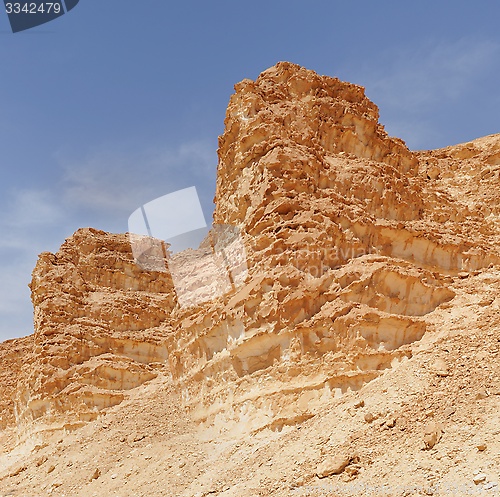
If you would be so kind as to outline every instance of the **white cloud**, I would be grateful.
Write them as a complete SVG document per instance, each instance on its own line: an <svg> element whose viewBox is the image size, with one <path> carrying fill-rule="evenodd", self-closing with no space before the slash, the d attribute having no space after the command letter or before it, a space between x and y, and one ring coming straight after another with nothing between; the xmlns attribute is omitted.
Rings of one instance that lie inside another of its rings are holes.
<svg viewBox="0 0 500 497"><path fill-rule="evenodd" d="M84 160L59 156L63 174L60 182L47 189L35 189L13 190L1 199L2 213L0 217L0 292L0 340L32 333L32 310L29 294L28 284L39 253L43 251L57 251L59 246L79 227L92 225L107 230L94 222L106 218L113 220L107 225L125 232L128 217L137 207L162 195L191 186L197 186L201 200L210 203L213 196L216 168L216 148L206 141L191 141L174 148L159 148L140 151L133 155L114 150L101 151L90 156Z"/></svg>
<svg viewBox="0 0 500 497"><path fill-rule="evenodd" d="M0 341L27 335L33 333L33 311L30 296L30 290L28 286L31 279L31 273L35 264L36 256L32 261L28 258L13 262L2 256L2 263L1 265L2 277L0 284Z"/></svg>
<svg viewBox="0 0 500 497"><path fill-rule="evenodd" d="M27 315L23 321L31 323L31 312L25 312L27 309L31 311L28 284L31 278L31 272L34 266L27 260L16 261L12 264L5 264L10 261L3 260L2 269L2 278L0 286L0 314L2 318L0 321L0 336L5 330L5 321L11 319L17 315L23 313ZM21 333L29 333L29 330L12 330L14 333L18 331Z"/></svg>
<svg viewBox="0 0 500 497"><path fill-rule="evenodd" d="M119 151L102 151L84 159L60 159L64 172L62 184L64 202L75 209L82 208L123 214L130 213L139 206L159 196L194 185L206 190L215 180L216 161L215 148L206 141L196 141L182 144L178 148L166 149L152 149L132 155L126 155Z"/></svg>
<svg viewBox="0 0 500 497"><path fill-rule="evenodd" d="M2 199L2 214L0 218L0 272L2 276L0 280L0 340L28 334L32 332L32 309L28 284L39 253L45 250L53 250L64 241L63 237L56 242L53 235L61 232L61 226L67 221L64 211L55 193L47 190L23 189L25 190L11 190Z"/></svg>
<svg viewBox="0 0 500 497"><path fill-rule="evenodd" d="M494 42L463 39L453 43L428 43L417 48L398 48L387 52L383 58L387 63L371 68L366 86L370 93L376 94L387 105L410 111L416 112L445 100L456 100L475 83L478 77L490 70L493 65L498 65L500 53L500 44Z"/></svg>
<svg viewBox="0 0 500 497"><path fill-rule="evenodd" d="M43 226L54 225L62 221L63 216L63 212L60 206L55 199L53 193L47 190L24 189L11 191L8 195L8 199L1 220L1 227L20 228L25 228L43 225Z"/></svg>
<svg viewBox="0 0 500 497"><path fill-rule="evenodd" d="M411 148L430 148L456 142L453 135L458 132L452 124L461 120L463 129L463 116L460 109L483 97L478 92L478 88L487 85L494 75L500 73L500 44L496 41L464 38L456 41L429 41L415 45L392 47L380 53L378 57L363 65L350 67L345 72L348 80L355 81L365 86L367 96L379 106L381 113L381 120L389 133L407 140ZM447 129L443 129L443 121L449 122Z"/></svg>
<svg viewBox="0 0 500 497"><path fill-rule="evenodd" d="M25 189L23 190L11 190L2 200L2 214L0 218L0 251L8 251L19 254L21 252L31 253L37 250L43 250L43 246L50 238L50 234L65 222L66 216L64 209L57 197L57 193L46 190Z"/></svg>

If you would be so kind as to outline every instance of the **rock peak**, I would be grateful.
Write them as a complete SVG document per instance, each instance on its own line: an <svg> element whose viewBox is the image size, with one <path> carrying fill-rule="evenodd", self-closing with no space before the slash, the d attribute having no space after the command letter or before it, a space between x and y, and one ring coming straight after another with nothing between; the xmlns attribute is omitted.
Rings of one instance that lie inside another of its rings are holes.
<svg viewBox="0 0 500 497"><path fill-rule="evenodd" d="M231 97L226 115L224 133L219 140L219 158L215 222L243 222L242 211L249 209L248 198L241 197L255 194L256 190L262 190L262 176L268 174L282 179L285 169L269 167L279 154L281 165L288 163L291 174L298 176L306 174L313 187L325 169L328 159L346 154L361 159L384 163L393 167L398 173L414 174L418 161L402 140L389 137L378 120L379 114L377 106L366 97L363 87L318 74L301 66L287 62L280 62L261 73L255 81L246 79L235 85L235 92ZM265 203L265 199L261 196L252 200L260 204ZM288 183L288 190L295 188L296 184Z"/></svg>

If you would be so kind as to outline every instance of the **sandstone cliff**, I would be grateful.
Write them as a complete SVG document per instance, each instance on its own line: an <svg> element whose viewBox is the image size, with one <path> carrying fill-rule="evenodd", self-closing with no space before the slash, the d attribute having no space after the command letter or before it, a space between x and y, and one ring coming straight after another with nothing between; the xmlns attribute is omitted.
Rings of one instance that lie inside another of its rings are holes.
<svg viewBox="0 0 500 497"><path fill-rule="evenodd" d="M165 495L162 484L176 489L172 495L315 495L323 478L347 495L362 495L351 482L375 486L387 483L384 464L408 483L460 480L479 455L474 445L459 453L472 435L464 429L470 416L487 420L479 439L491 439L480 469L498 464L493 428L500 384L498 372L499 204L496 194L500 168L500 135L436 151L411 152L401 140L389 137L378 120L378 108L365 97L363 88L281 62L252 81L237 83L227 110L224 133L220 138L214 223L238 227L245 249L247 269L241 282L197 305L181 306L169 272L146 271L134 262L129 237L82 228L64 243L57 254L42 253L32 276L35 335L5 348L32 346L19 372L19 354L11 354L15 375L3 377L4 393L5 485L14 480L26 490L37 478L45 482L47 491L89 496L105 481L109 492L118 474L128 482L127 490L115 488L127 496L149 482L149 495ZM67 457L77 442L89 447L80 464L100 459L91 439L137 444L142 440L133 425L149 432L151 458L165 470L152 484L149 476L109 469L111 460L121 461L127 452L121 447L97 464L110 472L107 477L77 474L67 479L61 471L54 486L43 473L47 457ZM198 289L211 273L190 251L176 256L190 288ZM426 451L443 445L447 436L447 460L442 453L422 475L412 468L411 455L423 466L431 464ZM164 467L167 455L154 459L155 450L164 445L188 465ZM217 475L219 458L229 467L224 477ZM409 495L407 486L386 495ZM54 450L51 442L64 434L60 448ZM18 435L18 448L13 450L13 432Z"/></svg>

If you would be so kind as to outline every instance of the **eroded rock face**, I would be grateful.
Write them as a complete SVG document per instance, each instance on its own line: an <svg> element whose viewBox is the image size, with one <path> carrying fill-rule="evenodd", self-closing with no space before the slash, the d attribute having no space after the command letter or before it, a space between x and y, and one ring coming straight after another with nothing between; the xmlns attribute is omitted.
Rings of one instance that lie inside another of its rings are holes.
<svg viewBox="0 0 500 497"><path fill-rule="evenodd" d="M320 76L313 72L289 63L280 63L261 74L256 81L245 80L235 86L236 93L231 97L226 116L224 133L219 140L219 161L217 185L215 222L251 224L262 217L262 209L273 200L309 194L318 190L331 189L338 194L348 194L370 200L379 207L378 215L405 217L405 206L407 215L419 217L418 197L410 197L403 200L389 197L397 194L398 184L405 181L404 174L416 171L418 161L401 140L389 138L378 120L378 109L364 94L363 88L334 78ZM357 163L343 164L346 156L372 160L378 164L372 168L369 180L365 176L367 171ZM391 184L383 184L384 165L391 165ZM336 171L337 158L342 162L341 171ZM381 202L379 196L383 191L386 202Z"/></svg>
<svg viewBox="0 0 500 497"><path fill-rule="evenodd" d="M31 287L34 307L35 341L34 355L17 392L17 424L23 428L54 425L68 429L95 418L101 409L120 403L124 398L124 393L156 376L154 363L162 364L168 357L160 332L148 334L147 330L158 326L169 314L174 305L171 280L166 273L149 273L141 271L131 258L130 244L124 235L112 235L92 229L81 229L66 241L57 254L45 253L41 255L33 272Z"/></svg>
<svg viewBox="0 0 500 497"><path fill-rule="evenodd" d="M33 359L34 338L32 335L22 338L8 340L0 344L0 359L2 367L0 370L0 384L2 388L2 392L0 396L0 431L15 424L14 399L17 392L18 382L23 373L23 368L26 363Z"/></svg>
<svg viewBox="0 0 500 497"><path fill-rule="evenodd" d="M237 226L245 245L248 270L245 281L225 294L193 307L180 306L169 273L140 270L133 260L128 237L84 228L66 241L57 254L42 254L34 271L31 287L35 314L34 354L28 363L17 393L17 421L24 430L79 425L126 398L129 391L162 373L182 389L184 402L198 421L217 430L257 430L297 423L311 416L320 407L349 389L356 390L413 355L413 346L429 329L429 319L436 308L455 297L448 283L460 272L472 272L499 262L497 219L485 223L484 214L497 215L498 202L485 210L474 194L465 198L459 190L445 189L439 178L452 182L461 167L457 154L486 161L489 172L480 178L490 188L496 177L496 151L488 155L477 145L434 152L411 153L401 140L388 137L378 120L378 108L364 96L363 88L319 75L291 63L280 63L261 74L255 82L246 80L236 86L228 107L225 132L220 139L215 222ZM205 277L206 268L188 253L184 256L185 275L194 289Z"/></svg>

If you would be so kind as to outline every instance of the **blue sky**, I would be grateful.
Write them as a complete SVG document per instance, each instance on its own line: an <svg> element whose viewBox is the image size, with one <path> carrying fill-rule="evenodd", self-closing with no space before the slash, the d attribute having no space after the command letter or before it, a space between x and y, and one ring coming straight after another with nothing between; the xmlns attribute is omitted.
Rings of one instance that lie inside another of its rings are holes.
<svg viewBox="0 0 500 497"><path fill-rule="evenodd" d="M412 149L436 148L499 132L500 98L500 3L496 0L477 2L451 0L406 2L388 0L384 2L323 0L295 1L195 1L173 2L166 0L82 0L73 11L52 22L29 31L11 34L6 14L0 13L0 275L0 340L32 333L32 312L27 285L39 252L56 250L77 228L91 226L113 232L126 232L128 216L142 204L173 191L195 185L200 195L206 218L210 220L215 186L217 136L223 132L224 113L234 84L244 78L256 78L261 71L281 60L288 60L325 74L366 86L366 93L380 108L382 121L390 134L403 138Z"/></svg>

